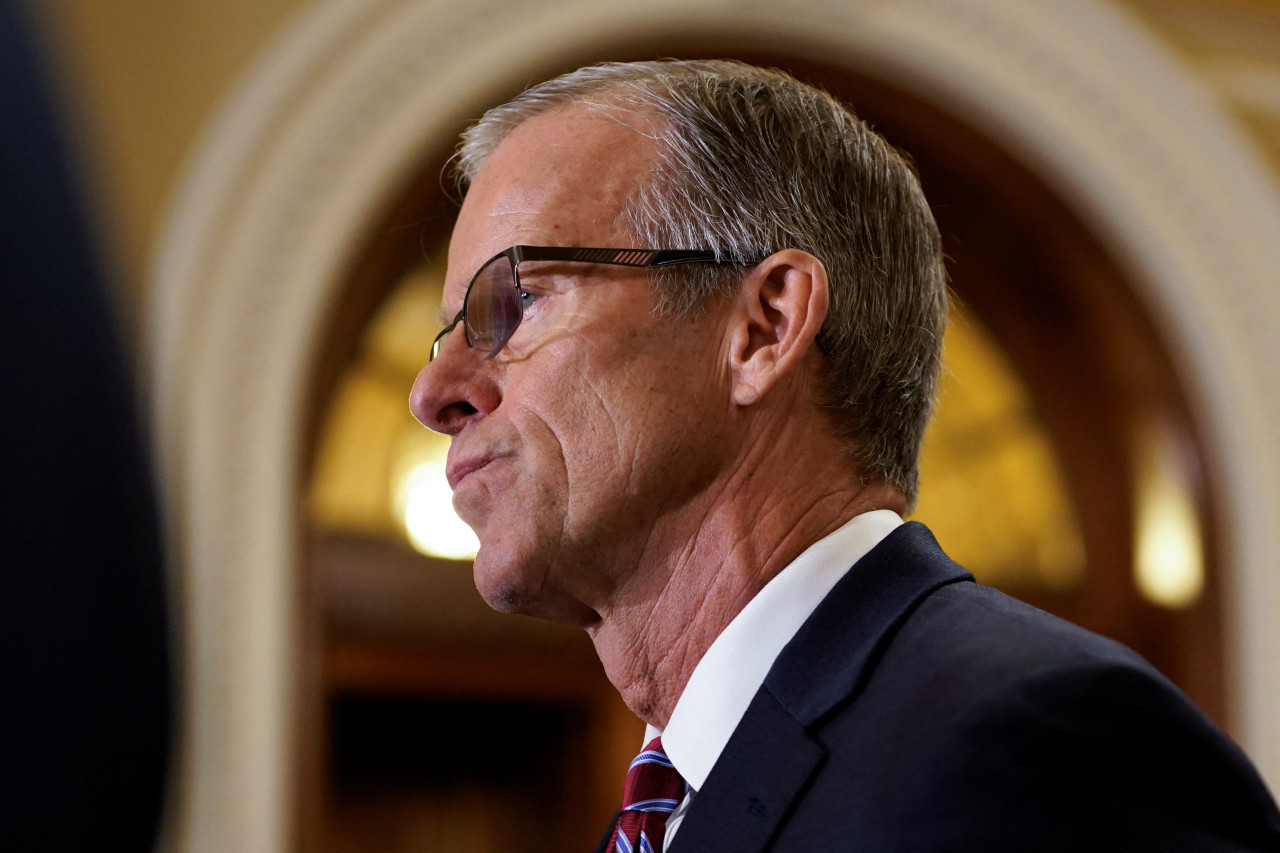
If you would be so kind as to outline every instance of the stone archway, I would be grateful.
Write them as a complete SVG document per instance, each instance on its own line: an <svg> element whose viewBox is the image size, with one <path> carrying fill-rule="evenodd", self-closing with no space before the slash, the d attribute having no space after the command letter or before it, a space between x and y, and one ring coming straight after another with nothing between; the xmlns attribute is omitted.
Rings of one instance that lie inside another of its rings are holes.
<svg viewBox="0 0 1280 853"><path fill-rule="evenodd" d="M303 17L259 66L214 126L186 179L163 240L154 286L152 368L164 473L182 565L185 606L185 706L173 841L185 850L286 850L292 843L293 692L301 634L296 569L303 412L323 319L376 215L432 148L497 95L578 53L679 32L803 54L871 76L973 117L991 137L1032 167L1087 221L1140 289L1179 360L1189 393L1206 415L1208 449L1220 476L1228 562L1236 567L1225 588L1239 735L1271 780L1280 779L1280 740L1270 716L1280 702L1280 631L1273 618L1280 582L1271 571L1271 531L1280 530L1280 458L1271 439L1280 415L1280 345L1273 331L1280 314L1280 205L1273 185L1215 101L1144 31L1103 0L1009 4L994 0L905 0L893 3L810 0L781 7L743 0L627 0L617 3L420 0L329 0Z"/></svg>

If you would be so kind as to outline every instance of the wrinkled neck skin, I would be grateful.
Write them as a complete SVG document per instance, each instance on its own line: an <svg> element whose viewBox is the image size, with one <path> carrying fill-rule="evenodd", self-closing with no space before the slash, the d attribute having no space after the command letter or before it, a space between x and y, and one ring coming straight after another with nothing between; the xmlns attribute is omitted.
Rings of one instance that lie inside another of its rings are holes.
<svg viewBox="0 0 1280 853"><path fill-rule="evenodd" d="M730 469L693 502L656 520L628 580L594 608L600 619L586 627L609 678L629 707L649 724L664 729L692 672L714 640L743 608L773 578L806 549L858 514L876 509L906 510L903 495L891 486L862 484L853 462L832 462L847 459L817 412L807 420L791 409L764 418L773 422L748 432L758 438L745 444Z"/></svg>

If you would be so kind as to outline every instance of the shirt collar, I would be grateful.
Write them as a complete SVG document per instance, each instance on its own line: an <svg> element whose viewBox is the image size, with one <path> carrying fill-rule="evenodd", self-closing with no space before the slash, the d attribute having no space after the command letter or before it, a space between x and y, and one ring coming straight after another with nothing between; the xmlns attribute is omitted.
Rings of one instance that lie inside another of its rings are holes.
<svg viewBox="0 0 1280 853"><path fill-rule="evenodd" d="M834 532L813 544L764 586L719 635L696 666L664 730L647 727L645 742L661 734L665 752L694 791L701 788L779 653L840 578L903 521L891 510L875 510L855 517Z"/></svg>

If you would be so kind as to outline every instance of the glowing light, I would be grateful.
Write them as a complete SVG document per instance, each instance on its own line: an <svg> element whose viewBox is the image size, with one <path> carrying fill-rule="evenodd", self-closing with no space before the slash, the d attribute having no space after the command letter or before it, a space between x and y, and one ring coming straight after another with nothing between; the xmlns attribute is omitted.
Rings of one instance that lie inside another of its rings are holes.
<svg viewBox="0 0 1280 853"><path fill-rule="evenodd" d="M474 559L479 548L479 543L473 532L455 513L452 506L452 494L445 475L445 454L448 440L422 432L427 437L412 442L401 457L400 472L395 479L395 504L398 518L412 546L424 555L463 560Z"/></svg>
<svg viewBox="0 0 1280 853"><path fill-rule="evenodd" d="M1185 607L1195 602L1202 592L1204 583L1204 564L1200 521L1195 505L1188 472L1180 460L1176 444L1169 435L1157 434L1145 441L1146 458L1141 471L1138 496L1135 564L1135 581L1142 595L1157 605L1173 609Z"/></svg>
<svg viewBox="0 0 1280 853"><path fill-rule="evenodd" d="M974 571L980 581L1016 593L1066 593L1086 583L1087 565L1082 536L1055 445L1039 415L1025 383L989 332L961 307L955 305L944 339L945 361L938 413L927 436L921 460L921 494L915 516L928 523L951 556Z"/></svg>

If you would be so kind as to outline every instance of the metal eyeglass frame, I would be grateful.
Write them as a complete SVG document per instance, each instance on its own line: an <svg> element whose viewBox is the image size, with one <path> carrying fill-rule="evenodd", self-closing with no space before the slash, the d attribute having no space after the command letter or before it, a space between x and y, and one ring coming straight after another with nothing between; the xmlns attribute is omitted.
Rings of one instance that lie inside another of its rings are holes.
<svg viewBox="0 0 1280 853"><path fill-rule="evenodd" d="M469 283L464 298L462 308L454 318L435 338L431 346L430 361L436 358L443 343L460 321L463 325L465 339L471 348L480 348L473 341L473 332L467 321L467 305L477 278L493 263L504 256L510 262L513 286L518 294L522 294L519 277L519 262L524 261L564 261L646 268L652 268L699 263L751 266L758 264L760 260L718 253L711 250L671 250L570 247L555 247L515 245L493 256L481 265ZM485 359L491 359L504 348L519 326L523 316L523 305L520 316L502 340L496 343Z"/></svg>

